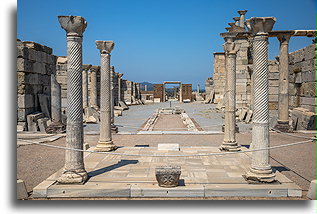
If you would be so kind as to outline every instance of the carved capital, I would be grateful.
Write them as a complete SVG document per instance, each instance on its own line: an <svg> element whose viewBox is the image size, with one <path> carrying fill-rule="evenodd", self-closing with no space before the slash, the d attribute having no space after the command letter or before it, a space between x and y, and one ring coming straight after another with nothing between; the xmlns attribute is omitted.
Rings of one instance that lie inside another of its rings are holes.
<svg viewBox="0 0 317 214"><path fill-rule="evenodd" d="M281 34L277 36L278 40L279 40L281 45L288 45L289 41L291 37L291 35L289 34Z"/></svg>
<svg viewBox="0 0 317 214"><path fill-rule="evenodd" d="M248 10L241 10L237 11L239 15L245 15L246 14Z"/></svg>
<svg viewBox="0 0 317 214"><path fill-rule="evenodd" d="M93 66L90 64L83 64L82 70L83 69L85 71L87 71Z"/></svg>
<svg viewBox="0 0 317 214"><path fill-rule="evenodd" d="M110 54L114 47L114 42L112 41L96 41L96 48L99 49L101 54Z"/></svg>
<svg viewBox="0 0 317 214"><path fill-rule="evenodd" d="M249 30L254 34L266 34L271 31L272 31L274 25L276 21L276 18L274 17L253 17L247 20L246 21L246 25Z"/></svg>
<svg viewBox="0 0 317 214"><path fill-rule="evenodd" d="M87 26L87 22L86 21L83 17L79 16L58 16L58 19L61 26L66 32L67 34L67 36L77 36L82 37L83 34Z"/></svg>

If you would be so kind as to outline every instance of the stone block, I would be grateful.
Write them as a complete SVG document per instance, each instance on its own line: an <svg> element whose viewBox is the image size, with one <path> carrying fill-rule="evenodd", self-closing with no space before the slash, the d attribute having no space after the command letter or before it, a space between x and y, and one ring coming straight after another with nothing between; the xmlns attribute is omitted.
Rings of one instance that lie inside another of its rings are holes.
<svg viewBox="0 0 317 214"><path fill-rule="evenodd" d="M179 144L158 144L158 150L166 150L175 151L179 151L180 149L180 148Z"/></svg>
<svg viewBox="0 0 317 214"><path fill-rule="evenodd" d="M303 49L299 49L301 50L298 50L292 53L294 53L294 63L300 62L304 61L305 57L304 54Z"/></svg>
<svg viewBox="0 0 317 214"><path fill-rule="evenodd" d="M315 48L315 44L311 44L313 45L308 45L310 46L305 47L303 53L304 51L304 56L305 60L315 59L316 57Z"/></svg>
<svg viewBox="0 0 317 214"><path fill-rule="evenodd" d="M302 83L302 72L298 72L293 75L295 75L295 79L294 82L298 84Z"/></svg>
<svg viewBox="0 0 317 214"><path fill-rule="evenodd" d="M278 102L269 102L269 110L277 110L278 108Z"/></svg>
<svg viewBox="0 0 317 214"><path fill-rule="evenodd" d="M269 102L278 102L278 95L271 95L270 93L269 98Z"/></svg>
<svg viewBox="0 0 317 214"><path fill-rule="evenodd" d="M310 184L309 189L307 195L307 197L311 199L312 200L317 200L316 197L316 180L312 180Z"/></svg>
<svg viewBox="0 0 317 214"><path fill-rule="evenodd" d="M40 112L36 112L38 113L35 113L27 115L27 121L28 127L28 131L38 131L39 129L37 120L44 117L44 114Z"/></svg>
<svg viewBox="0 0 317 214"><path fill-rule="evenodd" d="M48 54L52 54L52 48L46 47L48 46L43 45L30 41L25 41L24 40L23 45L28 48L35 49L36 51L40 51L44 52Z"/></svg>
<svg viewBox="0 0 317 214"><path fill-rule="evenodd" d="M294 129L295 130L315 130L316 128L316 115L314 112L310 112L309 110L302 108L298 107L300 108L295 108L289 112L291 112L291 118Z"/></svg>
<svg viewBox="0 0 317 214"><path fill-rule="evenodd" d="M33 70L33 63L30 61L26 59L22 58L17 58L17 71L20 72L18 71L28 72L32 72Z"/></svg>
<svg viewBox="0 0 317 214"><path fill-rule="evenodd" d="M17 179L17 199L20 200L28 198L28 195L24 181L20 179Z"/></svg>
<svg viewBox="0 0 317 214"><path fill-rule="evenodd" d="M45 65L45 64L40 62L36 62L34 63L33 64L33 72L35 73L42 74L46 74Z"/></svg>
<svg viewBox="0 0 317 214"><path fill-rule="evenodd" d="M17 58L21 58L28 59L29 56L27 55L29 55L28 48L21 46L17 46Z"/></svg>
<svg viewBox="0 0 317 214"><path fill-rule="evenodd" d="M53 64L45 64L45 73L44 74L50 75L56 73L56 66Z"/></svg>
<svg viewBox="0 0 317 214"><path fill-rule="evenodd" d="M48 125L47 123L49 120L49 118L45 117L46 118L41 118L37 120L38 125L40 132L46 133L46 129Z"/></svg>
<svg viewBox="0 0 317 214"><path fill-rule="evenodd" d="M25 122L18 122L17 125L17 131L27 131L27 123Z"/></svg>
<svg viewBox="0 0 317 214"><path fill-rule="evenodd" d="M273 86L278 87L279 85L279 80L269 80L269 87Z"/></svg>
<svg viewBox="0 0 317 214"><path fill-rule="evenodd" d="M32 113L35 112L35 108L18 108L17 111L17 121L22 122L28 121L27 120L26 115L27 117L27 115Z"/></svg>
<svg viewBox="0 0 317 214"><path fill-rule="evenodd" d="M278 80L279 78L279 73L271 72L269 74L269 80Z"/></svg>
<svg viewBox="0 0 317 214"><path fill-rule="evenodd" d="M316 105L316 98L314 97L300 97L300 104L303 105L313 105L311 106Z"/></svg>
<svg viewBox="0 0 317 214"><path fill-rule="evenodd" d="M22 94L24 95L18 94L18 100L17 104L18 108L30 108L35 107L34 100L34 99L33 95L29 94Z"/></svg>
<svg viewBox="0 0 317 214"><path fill-rule="evenodd" d="M316 73L313 69L312 71L308 71L302 72L302 81L305 82L312 82L316 81Z"/></svg>
<svg viewBox="0 0 317 214"><path fill-rule="evenodd" d="M316 95L316 82L305 82L301 84L300 91L300 96L309 97L315 97Z"/></svg>
<svg viewBox="0 0 317 214"><path fill-rule="evenodd" d="M279 92L279 87L275 87L271 86L273 87L269 87L269 94L272 95L277 95Z"/></svg>
<svg viewBox="0 0 317 214"><path fill-rule="evenodd" d="M155 172L156 178L160 187L165 187L169 188L178 186L179 180L179 178L181 174L181 167L179 166L160 166L155 168Z"/></svg>

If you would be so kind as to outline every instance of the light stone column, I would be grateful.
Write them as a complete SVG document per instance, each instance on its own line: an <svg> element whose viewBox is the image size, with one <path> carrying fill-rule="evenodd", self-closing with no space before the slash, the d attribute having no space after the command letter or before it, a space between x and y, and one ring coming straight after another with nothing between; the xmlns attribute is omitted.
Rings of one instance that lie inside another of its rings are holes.
<svg viewBox="0 0 317 214"><path fill-rule="evenodd" d="M82 79L83 95L83 107L84 109L88 107L89 105L88 106L89 101L88 98L88 70L90 69L91 65L89 64L85 64L84 66L83 64Z"/></svg>
<svg viewBox="0 0 317 214"><path fill-rule="evenodd" d="M61 27L66 31L67 41L67 112L66 147L72 149L83 149L83 111L82 88L82 37L87 25L85 19L79 16L58 16ZM84 167L83 151L65 150L65 166L63 174L57 181L60 183L68 184L73 183L84 183L87 179L87 173Z"/></svg>
<svg viewBox="0 0 317 214"><path fill-rule="evenodd" d="M277 124L275 128L281 131L286 132L290 130L289 121L289 69L288 48L289 40L291 36L290 34L283 34L278 36L278 40L280 41L280 46L279 67L279 94L278 115L278 119Z"/></svg>
<svg viewBox="0 0 317 214"><path fill-rule="evenodd" d="M245 14L246 14L248 10L238 10L240 11L236 11L240 14L240 27L243 27L243 29L245 25L244 21L245 23Z"/></svg>
<svg viewBox="0 0 317 214"><path fill-rule="evenodd" d="M234 43L234 35L227 33L222 34L226 42L223 46L225 52L226 62L226 72L225 95L225 117L224 136L224 140L221 146L220 145L220 150L225 151L240 151L240 145L236 141L236 117L235 113L236 107L236 56L238 49L239 51L239 46Z"/></svg>
<svg viewBox="0 0 317 214"><path fill-rule="evenodd" d="M124 75L119 73L118 80L118 104L121 100L122 102L122 76Z"/></svg>
<svg viewBox="0 0 317 214"><path fill-rule="evenodd" d="M56 122L60 122L62 121L61 112L61 87L59 83L57 82L55 74L51 74L51 119L53 123Z"/></svg>
<svg viewBox="0 0 317 214"><path fill-rule="evenodd" d="M200 84L198 84L197 87L197 93L200 93Z"/></svg>
<svg viewBox="0 0 317 214"><path fill-rule="evenodd" d="M116 133L118 132L118 128L119 127L115 126L114 121L114 77L115 73L114 73L115 71L114 66L111 66L110 69L110 84L111 94L110 92L111 96L111 128L112 132Z"/></svg>
<svg viewBox="0 0 317 214"><path fill-rule="evenodd" d="M92 66L90 69L90 102L90 107L95 108L93 109L99 110L97 95L97 72L101 71L100 70L100 66Z"/></svg>
<svg viewBox="0 0 317 214"><path fill-rule="evenodd" d="M96 41L96 46L100 51L101 68L100 89L100 138L98 143L94 151L102 151L106 152L115 150L116 146L114 145L112 140L111 125L111 79L110 58L110 54L114 46L114 41Z"/></svg>
<svg viewBox="0 0 317 214"><path fill-rule="evenodd" d="M253 113L252 136L252 149L264 149L269 147L269 101L268 60L268 32L271 31L276 20L274 17L257 17L247 20L247 23L251 32L254 36L253 45L253 51L254 57L253 61L254 65L254 69L253 73L254 77L254 106ZM246 174L246 178L251 181L262 182L271 182L275 181L275 174L272 170L271 166L269 163L269 150L253 151L252 153L251 168Z"/></svg>
<svg viewBox="0 0 317 214"><path fill-rule="evenodd" d="M147 85L144 85L144 91L147 91Z"/></svg>

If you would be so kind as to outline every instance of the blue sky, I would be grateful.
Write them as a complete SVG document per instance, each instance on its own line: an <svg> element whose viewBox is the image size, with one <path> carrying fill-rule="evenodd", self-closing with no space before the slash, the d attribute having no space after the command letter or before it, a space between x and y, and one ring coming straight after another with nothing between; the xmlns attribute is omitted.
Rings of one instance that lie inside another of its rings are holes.
<svg viewBox="0 0 317 214"><path fill-rule="evenodd" d="M192 83L194 89L198 83L204 89L204 81L213 73L213 52L223 51L221 46L224 40L218 35L225 31L228 22L233 22L232 17L239 16L236 11L247 9L246 18L266 16L273 16L278 18L273 30L315 29L315 10L316 6L314 0L265 0L243 1L225 0L221 1L207 0L105 0L97 1L71 0L18 0L17 21L17 37L24 41L34 41L51 47L55 56L66 55L66 48L65 31L61 28L57 19L57 15L81 15L87 20L88 25L84 34L83 49L83 63L99 65L99 53L95 46L95 40L113 40L115 44L111 60L117 72L124 73L124 78L137 82L147 81L154 83L160 83L164 81L178 80L184 83ZM290 52L311 44L312 38L300 38L291 38L290 45ZM270 38L269 55L273 59L279 52L279 44L276 38Z"/></svg>

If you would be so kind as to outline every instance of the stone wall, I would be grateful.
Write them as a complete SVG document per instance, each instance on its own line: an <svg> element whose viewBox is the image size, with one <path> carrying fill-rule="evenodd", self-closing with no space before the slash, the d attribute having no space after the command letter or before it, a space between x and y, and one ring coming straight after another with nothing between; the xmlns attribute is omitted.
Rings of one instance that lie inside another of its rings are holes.
<svg viewBox="0 0 317 214"><path fill-rule="evenodd" d="M43 112L44 116L50 118L50 100L51 88L50 84L51 78L51 74L56 72L56 56L52 55L52 49L48 47L34 42L24 41L17 40L17 91L18 95L17 106L17 118L18 124L22 125L24 130L26 129L27 125L26 123L27 119L27 115L36 112Z"/></svg>
<svg viewBox="0 0 317 214"><path fill-rule="evenodd" d="M214 82L212 77L209 77L205 82L205 93L207 96L210 95L211 91L214 90Z"/></svg>
<svg viewBox="0 0 317 214"><path fill-rule="evenodd" d="M290 104L290 108L300 107L307 109L312 112L316 112L316 53L315 43L304 48L298 50L289 54L289 79L290 83L289 88L290 98L289 96Z"/></svg>
<svg viewBox="0 0 317 214"><path fill-rule="evenodd" d="M214 72L213 76L214 84L215 96L214 103L218 103L222 100L224 95L225 77L225 54L222 52L216 52L212 55L214 55Z"/></svg>
<svg viewBox="0 0 317 214"><path fill-rule="evenodd" d="M62 111L65 114L67 103L67 57L65 56L59 56L57 57L56 70L56 79L59 84L60 84L61 88L61 97L62 105L61 103Z"/></svg>

